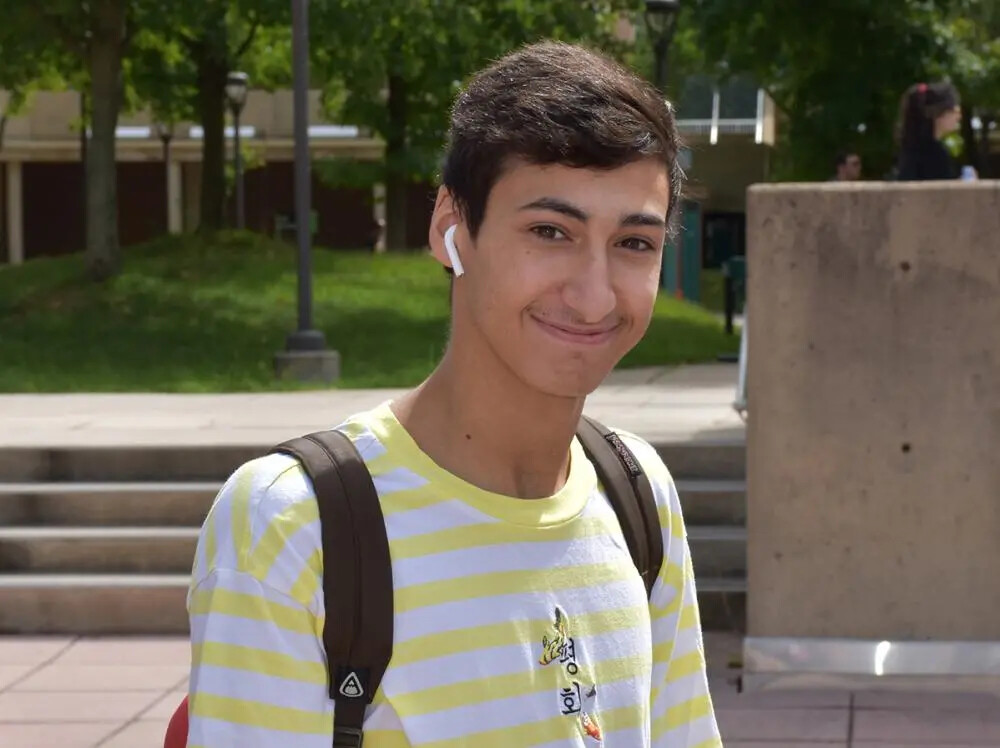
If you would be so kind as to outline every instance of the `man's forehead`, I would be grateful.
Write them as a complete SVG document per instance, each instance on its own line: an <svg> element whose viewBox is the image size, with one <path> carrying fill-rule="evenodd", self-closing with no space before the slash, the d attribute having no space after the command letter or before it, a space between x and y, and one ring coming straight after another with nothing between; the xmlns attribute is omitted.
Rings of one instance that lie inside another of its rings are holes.
<svg viewBox="0 0 1000 748"><path fill-rule="evenodd" d="M534 164L523 162L510 164L498 177L495 187L505 183L516 191L519 199L525 197L529 200L545 197L561 197L569 200L607 184L611 182L617 182L614 192L603 195L604 200L631 193L633 199L637 196L650 197L669 193L669 176L666 166L659 161L651 159L644 159L609 168L581 167L558 163Z"/></svg>

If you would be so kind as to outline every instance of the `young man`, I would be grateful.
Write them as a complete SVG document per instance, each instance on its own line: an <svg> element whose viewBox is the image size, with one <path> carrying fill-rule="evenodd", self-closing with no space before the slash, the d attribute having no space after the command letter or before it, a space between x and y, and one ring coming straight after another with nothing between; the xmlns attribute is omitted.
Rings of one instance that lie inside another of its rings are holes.
<svg viewBox="0 0 1000 748"><path fill-rule="evenodd" d="M516 51L479 74L457 100L429 238L434 257L454 270L452 326L447 352L430 378L410 393L338 426L356 445L375 481L390 543L394 589L393 659L364 721L364 746L581 746L687 748L721 746L708 690L693 573L678 496L669 473L651 446L631 435L622 435L652 482L662 529L665 559L649 599L624 542L621 528L574 433L586 398L645 333L656 297L664 238L681 189L677 134L671 110L653 88L601 56L573 46L546 42ZM324 571L316 498L300 464L288 456L272 455L240 467L223 488L206 521L199 544L189 599L193 644L189 746L328 748L333 715L321 632L325 618L321 579Z"/></svg>

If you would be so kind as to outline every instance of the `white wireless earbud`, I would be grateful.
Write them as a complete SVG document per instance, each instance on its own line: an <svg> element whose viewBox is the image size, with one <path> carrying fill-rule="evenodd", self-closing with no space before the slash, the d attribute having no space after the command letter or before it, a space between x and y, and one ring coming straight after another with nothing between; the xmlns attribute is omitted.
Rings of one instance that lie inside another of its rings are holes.
<svg viewBox="0 0 1000 748"><path fill-rule="evenodd" d="M446 251L456 277L463 275L464 271L454 239L454 236L457 229L457 225L452 225L446 231L444 235L444 242Z"/></svg>

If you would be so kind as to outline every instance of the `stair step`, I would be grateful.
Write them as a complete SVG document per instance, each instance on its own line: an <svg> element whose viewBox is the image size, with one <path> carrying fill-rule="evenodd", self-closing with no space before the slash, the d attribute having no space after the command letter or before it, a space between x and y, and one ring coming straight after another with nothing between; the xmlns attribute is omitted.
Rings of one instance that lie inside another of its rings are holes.
<svg viewBox="0 0 1000 748"><path fill-rule="evenodd" d="M746 531L743 527L720 526L689 526L687 530L694 571L698 579L703 577L719 579L745 579L747 571L746 551L747 541Z"/></svg>
<svg viewBox="0 0 1000 748"><path fill-rule="evenodd" d="M0 571L54 573L184 573L191 569L199 532L199 527L10 527L0 529ZM695 571L700 576L727 578L746 576L746 532L743 528L690 526L688 535Z"/></svg>
<svg viewBox="0 0 1000 748"><path fill-rule="evenodd" d="M654 446L676 481L696 479L743 481L746 475L746 446L744 440L721 440L719 441L701 441L654 443Z"/></svg>
<svg viewBox="0 0 1000 748"><path fill-rule="evenodd" d="M697 585L701 623L704 631L720 631L744 633L746 629L747 589L746 579L721 579L709 577L697 577Z"/></svg>
<svg viewBox="0 0 1000 748"><path fill-rule="evenodd" d="M220 484L240 465L266 453L273 445L248 446L192 445L165 445L161 446L54 447L50 448L0 448L0 480L11 482L44 481L48 482L147 481L216 481Z"/></svg>
<svg viewBox="0 0 1000 748"><path fill-rule="evenodd" d="M79 575L0 574L0 634L149 635L186 635L189 630L185 603L190 578L186 575ZM738 580L715 580L707 578L699 580L698 594L703 628L707 630L745 631L746 585Z"/></svg>
<svg viewBox="0 0 1000 748"><path fill-rule="evenodd" d="M144 573L183 574L191 571L199 528L156 527L152 528L15 527L0 529L0 572L112 574L140 574Z"/></svg>
<svg viewBox="0 0 1000 748"><path fill-rule="evenodd" d="M188 632L186 597L189 581L189 575L68 575L0 574L0 634L153 635L184 634Z"/></svg>
<svg viewBox="0 0 1000 748"><path fill-rule="evenodd" d="M223 481L241 464L267 453L274 444L236 446L214 445L189 445L26 448L16 447L0 448L0 481L20 482L181 481ZM741 480L745 478L745 442L739 439L686 442L654 442L654 446L676 479Z"/></svg>
<svg viewBox="0 0 1000 748"><path fill-rule="evenodd" d="M102 482L80 483L0 483L0 526L36 525L97 527L110 526L166 526L189 527L200 526L221 486L219 482L199 481L195 482ZM744 481L683 480L675 482L682 502L686 525L743 525L746 517L746 485Z"/></svg>
<svg viewBox="0 0 1000 748"><path fill-rule="evenodd" d="M97 482L93 483L0 483L0 526L31 525L94 527L114 526L167 526L196 527L201 525L221 485L216 482Z"/></svg>
<svg viewBox="0 0 1000 748"><path fill-rule="evenodd" d="M675 482L681 501L686 526L703 525L745 525L747 512L746 495L746 482L741 480L677 480Z"/></svg>

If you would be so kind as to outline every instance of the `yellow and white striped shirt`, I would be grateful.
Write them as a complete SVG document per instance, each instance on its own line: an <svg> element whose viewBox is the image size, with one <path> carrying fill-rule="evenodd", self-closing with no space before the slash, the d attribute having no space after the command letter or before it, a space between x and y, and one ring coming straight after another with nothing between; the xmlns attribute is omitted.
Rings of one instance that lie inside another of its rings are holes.
<svg viewBox="0 0 1000 748"><path fill-rule="evenodd" d="M664 535L665 561L650 602L632 561L616 518L578 441L572 445L570 474L564 487L551 498L524 500L488 493L444 471L419 449L386 404L339 426L357 446L372 474L386 520L394 583L394 647L392 660L365 720L366 748L546 746L600 748L715 748L722 745L709 696L692 567L677 493L667 469L651 447L634 436L622 435L651 478ZM309 480L295 460L273 454L242 466L225 484L208 515L199 540L188 603L192 632L189 746L201 748L262 747L329 748L333 714L321 635L325 616L321 579L323 564L317 504Z"/></svg>

